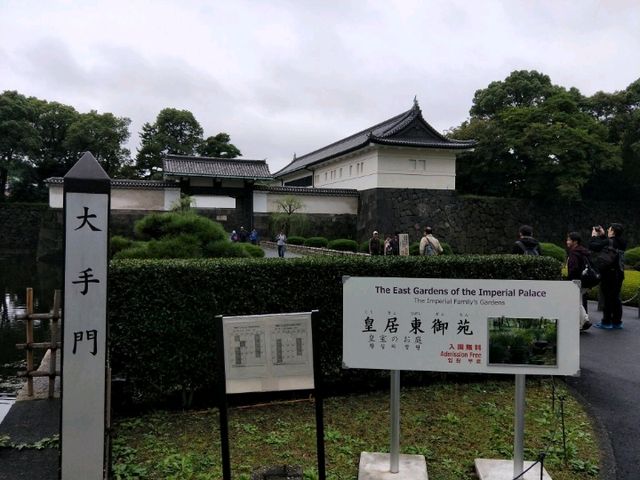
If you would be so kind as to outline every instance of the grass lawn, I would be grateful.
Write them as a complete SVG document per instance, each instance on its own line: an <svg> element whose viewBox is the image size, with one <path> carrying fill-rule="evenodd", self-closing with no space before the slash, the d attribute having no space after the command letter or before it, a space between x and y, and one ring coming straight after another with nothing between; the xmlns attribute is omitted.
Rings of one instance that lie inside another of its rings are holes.
<svg viewBox="0 0 640 480"><path fill-rule="evenodd" d="M475 383L435 383L427 386L404 388L401 395L401 453L425 455L430 480L459 480L475 478L474 458L512 458L514 409L514 382L512 376L503 381L486 381ZM113 469L115 479L221 479L221 467L218 413L215 408L201 411L175 412L156 412L137 417L119 419L115 424L113 451ZM526 390L525 460L534 460L539 452L546 451L545 467L554 480L595 479L598 473L599 450L591 424L581 405L574 400L562 382L548 378L529 376ZM293 464L302 465L307 479L317 479L314 405L310 400L230 409L229 415L232 473L234 479L249 480L251 471L262 466ZM360 452L389 452L389 392L384 392L327 398L325 402L325 439L327 474L329 479L356 479ZM561 415L561 409L564 413L564 443Z"/></svg>

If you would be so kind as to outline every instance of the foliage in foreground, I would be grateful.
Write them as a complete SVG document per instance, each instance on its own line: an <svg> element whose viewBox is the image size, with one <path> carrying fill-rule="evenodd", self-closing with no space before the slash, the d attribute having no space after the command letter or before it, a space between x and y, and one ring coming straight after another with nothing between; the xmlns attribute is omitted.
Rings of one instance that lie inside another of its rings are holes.
<svg viewBox="0 0 640 480"><path fill-rule="evenodd" d="M475 478L473 463L475 458L513 458L513 381L507 380L460 384L444 383L403 390L401 394L401 453L425 455L430 480L470 480ZM186 413L155 413L117 422L113 447L114 477L119 480L142 479L221 479L219 423L217 409ZM314 406L310 400L231 409L229 423L233 478L248 480L252 471L260 467L282 464L297 464L303 467L306 480L317 480ZM541 451L546 452L545 467L555 480L592 480L598 475L598 447L593 430L583 409L568 393L562 384L554 386L549 380L529 379L527 387L525 458L534 460ZM360 452L389 452L388 391L368 394L329 398L325 402L325 440L327 476L331 480L356 478ZM564 448L561 412L561 400L564 413Z"/></svg>
<svg viewBox="0 0 640 480"><path fill-rule="evenodd" d="M138 260L113 261L110 269L109 314L111 357L114 375L126 378L134 398L143 403L164 400L173 394L183 393L187 405L193 392L212 390L216 379L216 345L214 325L216 315L242 315L307 311L320 310L320 367L323 375L339 384L362 383L362 372L356 369L343 370L341 365L342 311L342 276L430 278L530 279L552 280L560 278L560 263L546 257L500 255L486 256L443 255L432 257L346 257L305 257L284 262L260 259ZM211 404L212 398L203 393L200 398Z"/></svg>

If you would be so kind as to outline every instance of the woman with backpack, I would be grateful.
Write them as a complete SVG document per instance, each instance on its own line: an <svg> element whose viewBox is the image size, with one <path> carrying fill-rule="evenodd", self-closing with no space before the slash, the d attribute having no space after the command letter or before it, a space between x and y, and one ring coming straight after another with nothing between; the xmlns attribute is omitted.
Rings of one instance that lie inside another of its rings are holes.
<svg viewBox="0 0 640 480"><path fill-rule="evenodd" d="M590 251L582 245L582 238L578 232L570 232L567 236L566 243L568 256L567 261L568 280L583 280L583 273L589 261ZM587 295L589 288L581 288L582 301L582 305L584 309L584 316L588 313ZM588 319L581 323L581 330L586 330L592 326Z"/></svg>
<svg viewBox="0 0 640 480"><path fill-rule="evenodd" d="M605 329L622 329L622 303L620 297L621 288L624 278L624 254L627 244L626 240L622 237L624 231L622 225L618 223L612 223L606 231L600 226L593 227L589 248L592 252L593 261L596 265L600 263L599 268L601 279L600 287L603 300L603 316L600 323L595 324L595 327ZM598 258L607 258L607 262L598 262Z"/></svg>

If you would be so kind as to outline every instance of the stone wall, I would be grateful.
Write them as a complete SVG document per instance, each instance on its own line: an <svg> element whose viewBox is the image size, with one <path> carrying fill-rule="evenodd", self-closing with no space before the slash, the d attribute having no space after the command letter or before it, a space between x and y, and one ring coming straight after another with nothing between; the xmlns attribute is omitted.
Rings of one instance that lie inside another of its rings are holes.
<svg viewBox="0 0 640 480"><path fill-rule="evenodd" d="M38 245L40 230L43 216L49 211L49 207L45 204L16 204L4 203L0 205L0 251L6 254L18 254L31 252L36 250Z"/></svg>
<svg viewBox="0 0 640 480"><path fill-rule="evenodd" d="M624 224L629 247L640 244L640 201L634 204L610 202L544 202L530 200L467 196L459 195L453 191L401 189L378 189L361 192L358 222L358 239L363 240L370 237L373 230L378 230L382 234L396 232L409 233L411 242L419 241L424 225L431 225L436 237L450 244L456 253L502 253L510 251L521 224L533 225L535 237L542 241L563 245L567 232L575 230L585 237L591 234L591 226L618 222Z"/></svg>

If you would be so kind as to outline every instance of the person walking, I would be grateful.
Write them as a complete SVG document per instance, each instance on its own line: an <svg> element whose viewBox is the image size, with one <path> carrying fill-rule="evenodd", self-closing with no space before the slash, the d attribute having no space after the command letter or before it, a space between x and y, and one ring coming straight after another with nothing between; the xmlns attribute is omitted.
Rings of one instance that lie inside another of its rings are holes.
<svg viewBox="0 0 640 480"><path fill-rule="evenodd" d="M518 254L539 256L541 254L539 242L533 236L533 228L528 225L522 225L519 229L518 235L519 239L514 243L511 254Z"/></svg>
<svg viewBox="0 0 640 480"><path fill-rule="evenodd" d="M443 249L438 239L433 236L431 227L428 226L424 228L423 236L420 242L419 250L420 255L439 255L443 253Z"/></svg>
<svg viewBox="0 0 640 480"><path fill-rule="evenodd" d="M567 259L567 276L568 280L582 280L582 274L587 264L590 253L589 250L582 245L582 238L578 232L571 232L567 234L566 243L568 256ZM587 315L588 309L587 295L590 288L581 288L582 307L585 313L580 317L585 317L585 321L581 321L581 330L586 330L593 325L588 319Z"/></svg>
<svg viewBox="0 0 640 480"><path fill-rule="evenodd" d="M622 314L622 304L620 296L621 289L624 278L624 253L627 243L623 236L624 229L620 223L612 223L606 231L600 226L593 227L589 247L595 257L602 254L611 253L611 249L615 250L615 257L609 265L600 269L601 279L600 288L603 299L603 316L601 321L593 326L603 329L623 329Z"/></svg>
<svg viewBox="0 0 640 480"><path fill-rule="evenodd" d="M285 254L286 246L286 242L287 238L283 231L279 231L281 232L276 236L276 240L278 251L278 255L280 258L284 258Z"/></svg>
<svg viewBox="0 0 640 480"><path fill-rule="evenodd" d="M382 255L383 251L382 250L382 245L380 240L378 231L373 231L372 237L369 240L369 254L375 256Z"/></svg>

